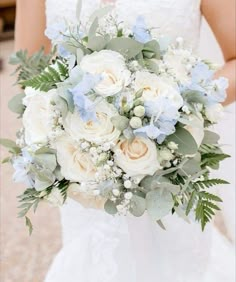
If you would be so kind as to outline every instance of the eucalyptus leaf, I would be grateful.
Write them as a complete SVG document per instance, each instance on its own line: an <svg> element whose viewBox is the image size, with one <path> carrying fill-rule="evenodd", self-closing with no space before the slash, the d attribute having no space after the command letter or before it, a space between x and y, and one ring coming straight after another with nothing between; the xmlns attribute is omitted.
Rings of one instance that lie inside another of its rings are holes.
<svg viewBox="0 0 236 282"><path fill-rule="evenodd" d="M118 211L117 210L115 203L110 200L107 200L104 206L105 211L109 214L113 215L117 214Z"/></svg>
<svg viewBox="0 0 236 282"><path fill-rule="evenodd" d="M91 25L90 29L89 30L88 37L90 38L96 36L96 33L99 26L99 22L97 16Z"/></svg>
<svg viewBox="0 0 236 282"><path fill-rule="evenodd" d="M34 161L43 164L43 166L49 169L53 172L56 168L57 167L57 163L56 156L53 154L39 154L34 157Z"/></svg>
<svg viewBox="0 0 236 282"><path fill-rule="evenodd" d="M131 204L130 211L131 214L137 217L141 217L144 213L146 209L146 203L145 199L139 196L135 195L134 194L131 200Z"/></svg>
<svg viewBox="0 0 236 282"><path fill-rule="evenodd" d="M158 220L156 221L159 226L164 230L166 231L166 229L162 221L160 220Z"/></svg>
<svg viewBox="0 0 236 282"><path fill-rule="evenodd" d="M179 185L175 185L171 183L161 183L160 185L159 183L159 188L165 189L167 190L174 195L177 195L180 191L180 187Z"/></svg>
<svg viewBox="0 0 236 282"><path fill-rule="evenodd" d="M147 193L146 200L147 211L150 216L156 221L161 219L165 216L169 214L169 213L172 209L174 205L174 201L170 192L166 190L162 189L158 189Z"/></svg>
<svg viewBox="0 0 236 282"><path fill-rule="evenodd" d="M190 155L195 154L198 150L198 146L195 140L191 134L185 129L181 127L178 127L175 133L167 137L166 141L169 142L176 142L174 143L178 144L178 152L185 155Z"/></svg>
<svg viewBox="0 0 236 282"><path fill-rule="evenodd" d="M26 94L22 93L20 94L19 94L15 96L9 101L8 106L11 111L18 114L22 116L23 112L24 114L25 106L23 105L23 101L22 101L25 96L25 95Z"/></svg>
<svg viewBox="0 0 236 282"><path fill-rule="evenodd" d="M111 40L110 41L106 46L106 49L112 50L118 52L128 59L134 58L136 56L142 51L144 45L130 38L115 38Z"/></svg>
<svg viewBox="0 0 236 282"><path fill-rule="evenodd" d="M155 40L153 40L148 42L144 45L143 52L144 57L146 57L150 59L151 58L160 59L160 48L159 43Z"/></svg>
<svg viewBox="0 0 236 282"><path fill-rule="evenodd" d="M129 125L129 119L127 117L123 116L115 116L111 118L111 121L115 127L117 129L121 131L124 131Z"/></svg>
<svg viewBox="0 0 236 282"><path fill-rule="evenodd" d="M89 37L88 43L87 47L93 51L100 51L104 49L108 41L107 41L105 37L101 36L92 36L94 37Z"/></svg>
<svg viewBox="0 0 236 282"><path fill-rule="evenodd" d="M59 96L65 100L67 104L68 108L69 111L73 113L74 112L75 104L74 106L73 95L67 90L69 89L64 88L60 87L62 88L59 88L58 93L59 91Z"/></svg>
<svg viewBox="0 0 236 282"><path fill-rule="evenodd" d="M147 59L146 58L145 63L146 68L147 68L152 72L158 75L159 75L159 68L155 60L151 60Z"/></svg>
<svg viewBox="0 0 236 282"><path fill-rule="evenodd" d="M207 130L205 130L204 138L202 142L202 144L218 144L218 142L220 138L220 137L217 133Z"/></svg>
<svg viewBox="0 0 236 282"><path fill-rule="evenodd" d="M197 161L197 160L193 158L191 159L190 159L184 164L182 168L178 170L178 173L183 176L189 175L193 175L199 172L200 170L201 172L201 161Z"/></svg>
<svg viewBox="0 0 236 282"><path fill-rule="evenodd" d="M19 154L21 151L21 149L17 146L15 142L9 139L5 139L1 138L0 141L0 145L2 145L4 147L8 148L11 153L15 154Z"/></svg>
<svg viewBox="0 0 236 282"><path fill-rule="evenodd" d="M184 99L185 100L189 103L191 104L196 103L205 104L207 103L207 99L202 92L194 90L188 90L183 93L182 94L182 95Z"/></svg>

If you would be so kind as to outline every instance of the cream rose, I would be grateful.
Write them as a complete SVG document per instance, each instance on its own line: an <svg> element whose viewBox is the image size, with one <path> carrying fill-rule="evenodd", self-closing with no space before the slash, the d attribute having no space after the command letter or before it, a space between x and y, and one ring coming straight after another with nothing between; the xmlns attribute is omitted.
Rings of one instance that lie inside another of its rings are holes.
<svg viewBox="0 0 236 282"><path fill-rule="evenodd" d="M111 117L118 115L116 109L110 104L105 101L101 101L96 107L96 111L97 121L92 121L84 122L80 117L79 113L76 111L73 113L69 113L65 119L64 124L65 129L75 140L79 140L84 139L90 142L93 142L97 144L101 144L109 142L116 143L120 135L120 131L116 129L111 121Z"/></svg>
<svg viewBox="0 0 236 282"><path fill-rule="evenodd" d="M114 95L120 92L123 88L129 84L131 75L129 71L126 66L124 57L120 54L116 52L109 50L103 50L99 52L94 52L93 54L85 56L82 60L80 64L82 70L92 74L101 74L101 81L94 89L96 92L98 94L105 97Z"/></svg>
<svg viewBox="0 0 236 282"><path fill-rule="evenodd" d="M142 97L144 101L149 101L154 99L159 96L166 97L172 101L177 108L178 108L182 107L183 103L183 99L181 95L171 84L166 82L155 74L143 71L140 71L136 73L135 86L135 91L139 91L139 90L143 89L143 93Z"/></svg>
<svg viewBox="0 0 236 282"><path fill-rule="evenodd" d="M56 90L53 89L48 92L32 91L30 96L28 93L28 99L25 101L27 106L25 111L23 115L23 124L25 131L25 140L28 145L39 143L43 144L48 142L48 137L51 131L51 122L53 111L52 102L56 100L57 95L56 94Z"/></svg>
<svg viewBox="0 0 236 282"><path fill-rule="evenodd" d="M125 139L120 140L114 150L115 156L115 161L118 166L122 169L131 177L139 177L140 180L147 175L153 175L161 167L158 158L157 150L156 146L154 142L147 138L141 137L137 137L132 141Z"/></svg>
<svg viewBox="0 0 236 282"><path fill-rule="evenodd" d="M89 154L81 151L77 144L68 136L64 135L57 140L56 144L57 156L57 160L61 167L61 174L68 180L75 182L80 182L93 181L95 178L96 169L93 163Z"/></svg>
<svg viewBox="0 0 236 282"><path fill-rule="evenodd" d="M187 129L191 135L192 135L196 142L199 148L203 140L204 136L204 120L201 114L199 112L198 116L192 114L189 116L190 124L186 126L185 127L186 131Z"/></svg>

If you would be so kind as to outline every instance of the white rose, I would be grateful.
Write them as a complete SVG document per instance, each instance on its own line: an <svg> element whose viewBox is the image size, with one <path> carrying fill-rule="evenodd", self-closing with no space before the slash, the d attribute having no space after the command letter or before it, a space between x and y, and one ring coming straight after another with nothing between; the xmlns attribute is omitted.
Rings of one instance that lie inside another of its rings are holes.
<svg viewBox="0 0 236 282"><path fill-rule="evenodd" d="M23 124L25 131L25 140L27 145L31 145L35 143L40 143L44 144L48 142L48 138L50 133L52 129L51 127L51 123L53 111L52 102L56 100L57 94L55 89L48 92L42 92L38 91L38 92L33 91L31 95L27 96L31 98L29 98L26 103L27 105L26 109L23 115Z"/></svg>
<svg viewBox="0 0 236 282"><path fill-rule="evenodd" d="M73 113L69 113L65 119L64 124L65 130L76 140L84 139L88 141L93 142L97 144L101 144L109 142L113 142L116 143L120 135L120 131L116 129L111 121L111 117L118 115L116 109L110 104L105 101L101 101L96 107L96 111L97 121L92 121L84 122L80 117L79 113L76 111Z"/></svg>
<svg viewBox="0 0 236 282"><path fill-rule="evenodd" d="M78 145L68 136L64 135L57 140L56 144L57 156L57 160L61 167L61 174L68 180L75 182L94 181L95 178L96 168L93 163L89 154L85 152L82 152Z"/></svg>
<svg viewBox="0 0 236 282"><path fill-rule="evenodd" d="M125 139L120 140L114 150L115 156L115 163L122 169L123 169L126 174L131 177L140 177L140 180L147 175L152 175L160 168L160 164L158 160L158 157L156 145L154 142L147 138L141 137L137 137L132 141Z"/></svg>
<svg viewBox="0 0 236 282"><path fill-rule="evenodd" d="M218 104L214 104L207 106L205 112L206 116L210 122L211 121L213 123L217 123L219 120L223 118L224 114L224 108L219 102Z"/></svg>
<svg viewBox="0 0 236 282"><path fill-rule="evenodd" d="M130 77L131 75L129 71L126 66L124 57L120 54L116 52L109 50L103 50L99 52L94 52L93 54L85 56L82 60L80 64L82 70L92 74L99 74L103 77L101 81L94 89L98 95L99 94L105 97L114 95L118 93L126 86L130 83Z"/></svg>
<svg viewBox="0 0 236 282"><path fill-rule="evenodd" d="M192 135L196 142L199 148L203 140L204 136L204 120L200 112L198 116L194 115L193 114L189 115L190 124L184 127Z"/></svg>
<svg viewBox="0 0 236 282"><path fill-rule="evenodd" d="M136 73L135 86L135 91L137 92L142 89L143 89L143 93L142 97L144 101L149 101L154 99L159 96L165 97L171 100L178 109L183 106L183 99L181 95L174 87L174 86L169 83L166 82L162 79L161 79L155 74L143 71L141 71Z"/></svg>

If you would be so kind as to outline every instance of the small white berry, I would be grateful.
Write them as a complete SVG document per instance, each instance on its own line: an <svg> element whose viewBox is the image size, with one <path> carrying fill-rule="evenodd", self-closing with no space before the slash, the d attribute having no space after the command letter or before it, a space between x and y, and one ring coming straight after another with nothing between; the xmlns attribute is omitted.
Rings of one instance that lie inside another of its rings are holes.
<svg viewBox="0 0 236 282"><path fill-rule="evenodd" d="M130 121L130 126L135 129L142 127L142 120L138 117L132 117Z"/></svg>
<svg viewBox="0 0 236 282"><path fill-rule="evenodd" d="M134 112L135 116L139 117L143 117L145 113L145 108L144 107L140 105L141 106L137 106L134 108Z"/></svg>
<svg viewBox="0 0 236 282"><path fill-rule="evenodd" d="M117 189L113 189L112 192L114 196L118 197L120 195L120 191Z"/></svg>
<svg viewBox="0 0 236 282"><path fill-rule="evenodd" d="M131 200L133 196L133 193L131 192L127 192L127 194L126 192L124 196L126 200Z"/></svg>
<svg viewBox="0 0 236 282"><path fill-rule="evenodd" d="M126 180L124 183L124 187L128 189L132 187L132 182L130 180Z"/></svg>

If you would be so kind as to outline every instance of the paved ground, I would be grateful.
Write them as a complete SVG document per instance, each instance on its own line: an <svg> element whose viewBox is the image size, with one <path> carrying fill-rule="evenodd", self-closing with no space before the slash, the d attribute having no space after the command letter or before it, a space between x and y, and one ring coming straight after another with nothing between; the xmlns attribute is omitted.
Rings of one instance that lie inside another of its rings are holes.
<svg viewBox="0 0 236 282"><path fill-rule="evenodd" d="M0 177L1 198L0 207L0 250L1 254L0 261L0 282L42 282L45 275L54 255L60 247L61 240L60 235L60 224L58 211L56 208L44 207L38 210L37 215L32 217L35 228L33 235L29 237L23 221L17 218L17 203L16 196L21 193L23 189L23 185L17 185L11 181L12 169L9 165L1 166ZM13 49L13 41L0 43L0 58L4 58L4 68L0 75L1 112L0 117L1 121L0 126L0 137L13 138L17 128L19 127L20 121L16 120L16 116L6 109L9 98L16 94L18 90L11 86L14 81L14 77L9 76L13 69L7 65L7 59ZM6 155L6 151L1 150L1 159Z"/></svg>

